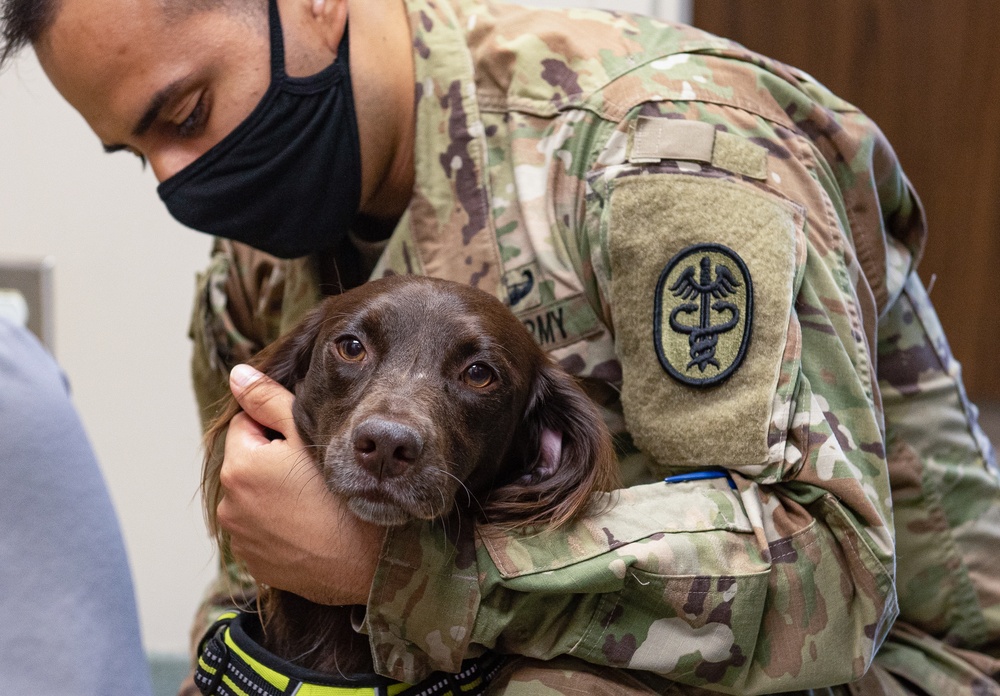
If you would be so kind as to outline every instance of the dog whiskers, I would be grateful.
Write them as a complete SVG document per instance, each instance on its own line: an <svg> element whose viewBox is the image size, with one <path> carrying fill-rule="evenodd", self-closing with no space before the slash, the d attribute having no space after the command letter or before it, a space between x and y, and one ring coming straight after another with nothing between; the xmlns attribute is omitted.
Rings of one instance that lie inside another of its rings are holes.
<svg viewBox="0 0 1000 696"><path fill-rule="evenodd" d="M430 469L434 473L446 476L456 481L464 492L467 499L467 504L471 507L474 505L481 511L485 511L477 496L475 496L464 482L459 478L443 467L439 468L435 467ZM444 462L448 467L453 465L449 462ZM443 500L443 506L447 508L447 502ZM439 495L443 497L443 493L439 490Z"/></svg>

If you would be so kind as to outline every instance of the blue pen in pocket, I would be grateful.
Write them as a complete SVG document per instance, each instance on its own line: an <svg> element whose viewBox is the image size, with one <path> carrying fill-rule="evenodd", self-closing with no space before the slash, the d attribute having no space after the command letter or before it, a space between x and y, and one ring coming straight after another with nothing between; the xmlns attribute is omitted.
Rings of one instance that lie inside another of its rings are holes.
<svg viewBox="0 0 1000 696"><path fill-rule="evenodd" d="M709 470L703 470L688 472L671 476L664 478L664 482L670 484L702 480L725 478L731 489L736 490L738 489L727 471L719 469L711 469Z"/></svg>

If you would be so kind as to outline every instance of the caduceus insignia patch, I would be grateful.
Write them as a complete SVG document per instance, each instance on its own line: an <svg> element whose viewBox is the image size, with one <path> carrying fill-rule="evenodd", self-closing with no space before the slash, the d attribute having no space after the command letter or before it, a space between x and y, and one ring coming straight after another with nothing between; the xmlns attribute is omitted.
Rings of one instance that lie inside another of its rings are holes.
<svg viewBox="0 0 1000 696"><path fill-rule="evenodd" d="M681 382L695 386L710 386L725 380L738 369L746 353L751 337L753 309L753 292L751 276L745 264L738 254L726 246L708 243L690 246L676 254L662 270L656 289L654 303L654 343L660 363L669 374Z"/></svg>

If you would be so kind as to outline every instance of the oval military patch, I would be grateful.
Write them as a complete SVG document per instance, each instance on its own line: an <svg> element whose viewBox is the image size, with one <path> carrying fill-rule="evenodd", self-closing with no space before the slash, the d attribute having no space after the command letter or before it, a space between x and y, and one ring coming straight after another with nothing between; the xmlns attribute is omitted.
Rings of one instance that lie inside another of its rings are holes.
<svg viewBox="0 0 1000 696"><path fill-rule="evenodd" d="M657 283L654 301L654 343L660 363L669 374L683 383L695 386L709 386L723 381L738 369L746 353L751 337L753 306L752 278L744 262L733 250L720 244L709 243L690 246L677 253L664 268Z"/></svg>

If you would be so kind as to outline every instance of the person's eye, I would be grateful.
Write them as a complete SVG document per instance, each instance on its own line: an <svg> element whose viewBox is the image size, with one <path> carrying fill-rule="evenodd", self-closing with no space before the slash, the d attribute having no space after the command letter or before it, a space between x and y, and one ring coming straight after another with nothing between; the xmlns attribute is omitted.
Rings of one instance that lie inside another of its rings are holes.
<svg viewBox="0 0 1000 696"><path fill-rule="evenodd" d="M203 129L207 118L207 108L204 96L201 96L187 117L181 122L176 125L176 131L179 136L185 138L193 137L199 135Z"/></svg>

